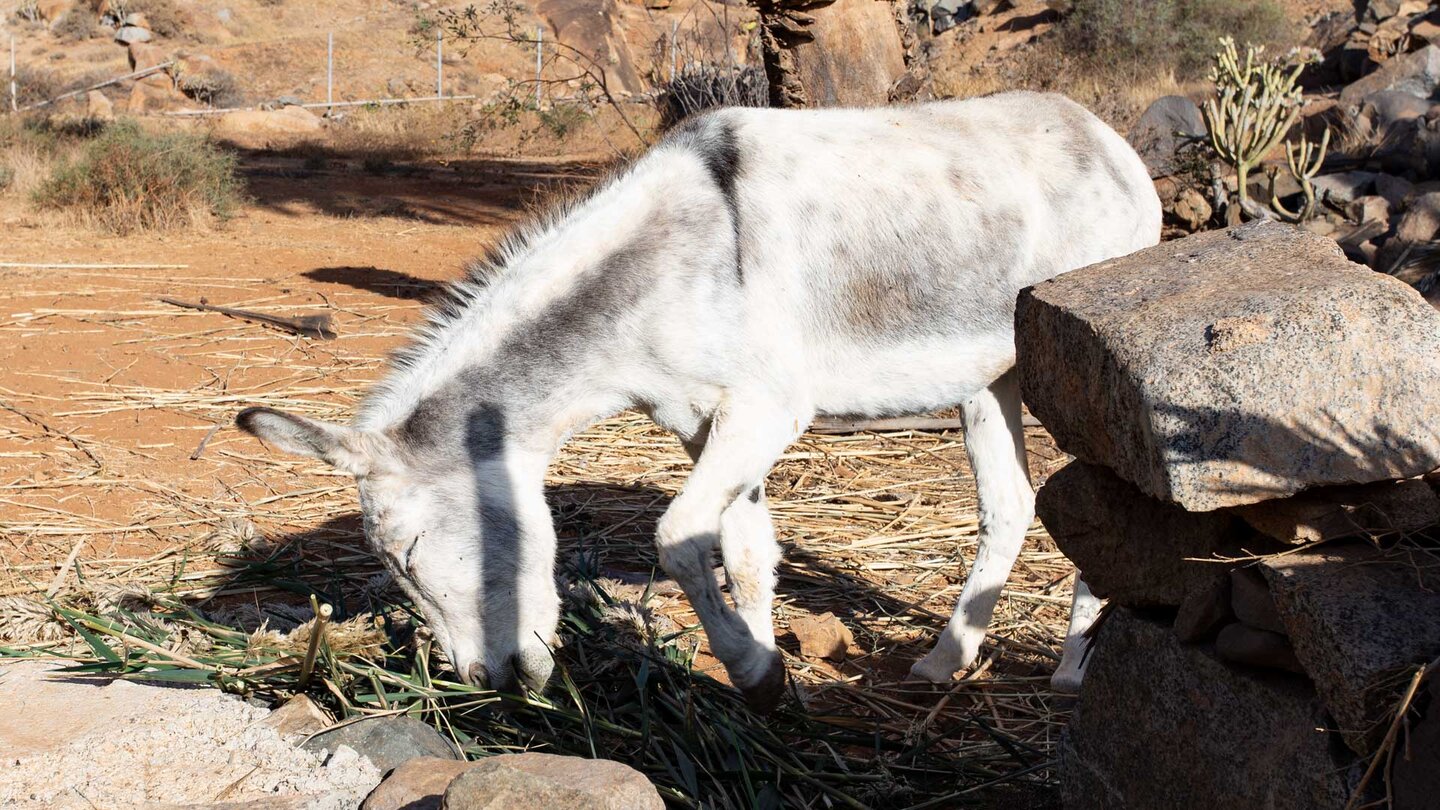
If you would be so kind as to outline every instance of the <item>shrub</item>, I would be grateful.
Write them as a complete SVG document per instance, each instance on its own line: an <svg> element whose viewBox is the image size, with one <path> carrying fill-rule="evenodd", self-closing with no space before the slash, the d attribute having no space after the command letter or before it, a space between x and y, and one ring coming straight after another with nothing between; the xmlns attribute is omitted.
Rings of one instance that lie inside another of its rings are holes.
<svg viewBox="0 0 1440 810"><path fill-rule="evenodd" d="M7 164L0 164L0 192L6 191L14 183L16 174L15 170Z"/></svg>
<svg viewBox="0 0 1440 810"><path fill-rule="evenodd" d="M655 101L660 117L660 128L668 129L689 116L714 108L729 106L768 107L768 85L763 71L756 66L736 67L722 67L705 64L692 64L684 67L671 79L659 87Z"/></svg>
<svg viewBox="0 0 1440 810"><path fill-rule="evenodd" d="M67 42L79 42L94 38L101 34L101 28L93 12L87 6L74 8L61 17L52 30L57 37Z"/></svg>
<svg viewBox="0 0 1440 810"><path fill-rule="evenodd" d="M176 227L202 222L212 216L225 218L241 200L234 156L198 136L186 133L150 134L131 121L112 125L85 146L77 158L61 163L36 193L36 201L43 206L72 212L103 228L116 233Z"/></svg>
<svg viewBox="0 0 1440 810"><path fill-rule="evenodd" d="M1073 9L1060 28L1060 45L1068 55L1086 61L1094 69L1138 74L1170 68L1181 78L1200 78L1208 67L1218 39L1230 35L1243 44L1282 45L1290 43L1297 34L1278 0L1076 0Z"/></svg>
<svg viewBox="0 0 1440 810"><path fill-rule="evenodd" d="M541 123L555 138L563 140L588 121L589 116L585 109L576 104L562 103L557 103L549 108L540 110L538 116Z"/></svg>
<svg viewBox="0 0 1440 810"><path fill-rule="evenodd" d="M191 30L191 21L187 13L181 9L171 0L126 0L121 4L112 3L112 7L123 16L130 13L143 13L150 29L155 34L174 39L193 34Z"/></svg>
<svg viewBox="0 0 1440 810"><path fill-rule="evenodd" d="M227 71L216 69L192 73L182 73L177 86L187 97L216 108L226 108L244 106L245 97L235 76Z"/></svg>

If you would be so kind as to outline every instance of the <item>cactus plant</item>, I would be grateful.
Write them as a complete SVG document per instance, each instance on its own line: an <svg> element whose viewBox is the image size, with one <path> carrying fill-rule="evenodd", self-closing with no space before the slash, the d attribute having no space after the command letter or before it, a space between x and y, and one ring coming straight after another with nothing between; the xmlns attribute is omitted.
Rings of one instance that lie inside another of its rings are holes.
<svg viewBox="0 0 1440 810"><path fill-rule="evenodd" d="M1279 199L1275 189L1276 169L1272 169L1269 176L1270 207L1283 221L1297 223L1309 220L1314 214L1317 202L1313 180L1322 167L1328 149L1331 133L1327 126L1318 146L1303 134L1299 143L1286 141L1287 167L1301 187L1305 202L1298 212L1291 212Z"/></svg>
<svg viewBox="0 0 1440 810"><path fill-rule="evenodd" d="M1248 177L1264 156L1277 146L1298 119L1302 100L1302 92L1296 84L1304 63L1287 66L1283 61L1262 59L1263 47L1247 46L1242 60L1233 38L1223 37L1210 77L1216 86L1217 95L1204 104L1203 111L1212 147L1220 159L1235 170L1237 177L1236 205L1230 206L1228 217L1232 224L1239 221L1240 212L1250 207L1247 186Z"/></svg>

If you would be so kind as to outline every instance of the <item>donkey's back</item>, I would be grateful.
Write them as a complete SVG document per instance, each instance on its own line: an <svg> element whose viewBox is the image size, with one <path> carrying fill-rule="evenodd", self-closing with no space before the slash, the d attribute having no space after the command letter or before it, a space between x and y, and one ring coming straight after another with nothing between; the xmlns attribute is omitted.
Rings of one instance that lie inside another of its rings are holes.
<svg viewBox="0 0 1440 810"><path fill-rule="evenodd" d="M732 109L705 116L686 125L671 141L703 161L732 212L749 342L772 356L792 355L787 373L808 380L817 411L852 413L917 411L958 403L989 383L1013 363L1012 308L1019 289L1060 273L1152 245L1160 237L1160 205L1144 165L1127 142L1092 114L1063 96L1020 92L967 100L874 109L796 111Z"/></svg>

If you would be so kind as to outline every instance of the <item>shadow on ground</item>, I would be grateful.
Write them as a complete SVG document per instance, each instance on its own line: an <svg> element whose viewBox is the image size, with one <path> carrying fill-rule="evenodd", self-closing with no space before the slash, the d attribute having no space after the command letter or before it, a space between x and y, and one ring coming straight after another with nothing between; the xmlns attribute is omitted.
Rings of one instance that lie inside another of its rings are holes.
<svg viewBox="0 0 1440 810"><path fill-rule="evenodd" d="M589 186L600 174L602 164L585 160L531 160L475 157L455 160L394 159L384 154L345 153L314 145L282 150L239 150L239 171L251 200L258 208L286 216L316 213L339 217L393 217L431 224L508 226L527 212L543 208L549 200Z"/></svg>

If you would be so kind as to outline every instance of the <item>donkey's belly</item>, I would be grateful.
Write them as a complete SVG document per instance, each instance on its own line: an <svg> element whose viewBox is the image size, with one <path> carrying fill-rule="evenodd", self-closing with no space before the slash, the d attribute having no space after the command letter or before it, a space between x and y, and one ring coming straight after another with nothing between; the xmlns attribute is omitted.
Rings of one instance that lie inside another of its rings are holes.
<svg viewBox="0 0 1440 810"><path fill-rule="evenodd" d="M976 335L960 340L907 341L878 346L872 345L831 348L815 365L809 395L820 414L877 417L922 413L966 402L1014 365L1013 336L1007 333Z"/></svg>

